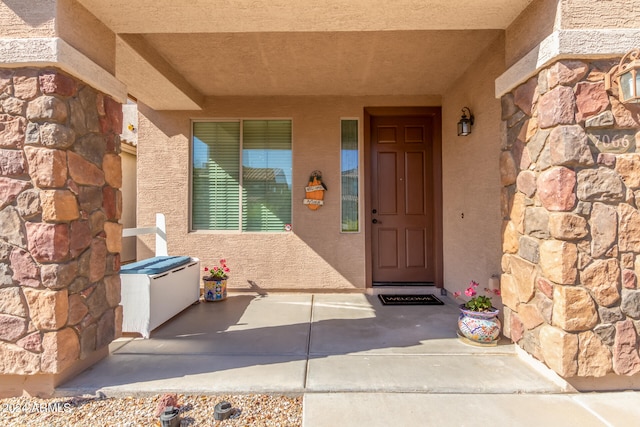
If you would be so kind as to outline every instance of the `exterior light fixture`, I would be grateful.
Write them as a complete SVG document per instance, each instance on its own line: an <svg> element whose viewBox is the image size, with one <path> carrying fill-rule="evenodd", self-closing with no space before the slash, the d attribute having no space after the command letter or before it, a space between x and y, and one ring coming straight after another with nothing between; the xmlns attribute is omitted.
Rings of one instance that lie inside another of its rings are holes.
<svg viewBox="0 0 640 427"><path fill-rule="evenodd" d="M466 136L471 134L471 128L474 123L474 117L469 108L465 106L462 110L463 114L460 120L457 124L458 136ZM468 117L467 115L468 112Z"/></svg>
<svg viewBox="0 0 640 427"><path fill-rule="evenodd" d="M640 103L640 49L634 49L623 56L619 64L611 69L605 76L605 87L607 90L611 89L613 79L618 84L618 97L622 103Z"/></svg>

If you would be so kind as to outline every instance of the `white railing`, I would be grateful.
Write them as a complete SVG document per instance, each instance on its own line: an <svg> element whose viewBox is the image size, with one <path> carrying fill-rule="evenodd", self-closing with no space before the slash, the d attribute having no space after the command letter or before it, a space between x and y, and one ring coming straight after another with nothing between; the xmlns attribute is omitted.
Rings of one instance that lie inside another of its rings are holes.
<svg viewBox="0 0 640 427"><path fill-rule="evenodd" d="M136 228L131 228L123 229L122 237L130 237L147 234L156 234L155 249L155 256L168 256L165 215L161 213L156 213L156 227Z"/></svg>

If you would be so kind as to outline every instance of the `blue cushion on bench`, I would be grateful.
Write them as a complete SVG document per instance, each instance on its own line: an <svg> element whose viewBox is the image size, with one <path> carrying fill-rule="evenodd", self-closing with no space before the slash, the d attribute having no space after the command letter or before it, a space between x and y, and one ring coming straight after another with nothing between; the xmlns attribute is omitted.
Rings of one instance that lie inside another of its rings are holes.
<svg viewBox="0 0 640 427"><path fill-rule="evenodd" d="M170 270L174 268L188 263L192 259L187 256L157 256L155 257L128 264L122 266L120 272L122 274L159 274Z"/></svg>

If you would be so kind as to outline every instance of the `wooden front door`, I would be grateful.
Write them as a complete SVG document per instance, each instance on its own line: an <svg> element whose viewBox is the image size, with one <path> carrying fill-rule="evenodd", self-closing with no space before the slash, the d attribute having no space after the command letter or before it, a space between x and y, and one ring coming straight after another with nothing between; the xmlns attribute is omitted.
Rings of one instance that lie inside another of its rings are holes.
<svg viewBox="0 0 640 427"><path fill-rule="evenodd" d="M435 244L433 150L434 136L434 117L417 117L377 116L371 118L370 138L371 146L371 229L372 276L373 282L436 282Z"/></svg>

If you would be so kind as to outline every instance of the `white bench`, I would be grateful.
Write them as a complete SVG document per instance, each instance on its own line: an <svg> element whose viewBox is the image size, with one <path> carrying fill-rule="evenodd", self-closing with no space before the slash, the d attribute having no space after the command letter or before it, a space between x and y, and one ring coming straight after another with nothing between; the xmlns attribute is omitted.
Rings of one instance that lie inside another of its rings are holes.
<svg viewBox="0 0 640 427"><path fill-rule="evenodd" d="M125 265L121 269L121 303L123 307L123 321L122 332L139 333L145 338L149 338L150 332L200 299L200 264L199 259L191 257L168 257L167 248L165 219L163 214L156 214L156 227L123 229L123 238L146 234L156 234L156 257Z"/></svg>

